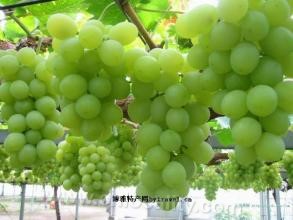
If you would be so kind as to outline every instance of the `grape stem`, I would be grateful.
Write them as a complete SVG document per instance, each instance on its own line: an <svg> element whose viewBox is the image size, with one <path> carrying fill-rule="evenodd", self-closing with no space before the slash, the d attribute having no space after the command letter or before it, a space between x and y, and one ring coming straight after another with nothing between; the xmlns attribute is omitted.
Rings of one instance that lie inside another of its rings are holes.
<svg viewBox="0 0 293 220"><path fill-rule="evenodd" d="M139 35L141 39L149 48L150 49L156 48L158 47L153 41L150 36L148 32L140 20L135 11L131 5L128 1L129 0L115 0L116 4L120 7L122 11L127 18L129 20L136 26L139 32Z"/></svg>
<svg viewBox="0 0 293 220"><path fill-rule="evenodd" d="M25 32L28 37L32 37L31 33L30 32L26 26L20 21L21 20L17 18L13 13L12 11L11 13L9 12L5 14L7 15L17 23L21 29Z"/></svg>
<svg viewBox="0 0 293 220"><path fill-rule="evenodd" d="M135 10L144 11L156 13L163 13L178 14L182 14L185 12L183 11L178 11L168 10L164 10L152 9L140 7L135 7Z"/></svg>

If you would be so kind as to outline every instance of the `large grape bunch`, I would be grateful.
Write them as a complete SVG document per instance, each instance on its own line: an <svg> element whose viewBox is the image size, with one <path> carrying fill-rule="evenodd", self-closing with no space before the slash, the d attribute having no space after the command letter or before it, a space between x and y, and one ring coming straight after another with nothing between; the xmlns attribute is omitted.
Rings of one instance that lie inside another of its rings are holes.
<svg viewBox="0 0 293 220"><path fill-rule="evenodd" d="M9 165L9 159L8 155L5 150L3 146L0 146L0 162L1 160L0 167L0 180L1 182L5 182L5 178L6 180L9 176L11 169Z"/></svg>
<svg viewBox="0 0 293 220"><path fill-rule="evenodd" d="M243 164L255 163L256 159L269 162L277 161L281 159L285 149L282 137L287 132L289 125L288 115L293 113L293 81L289 79L293 77L293 51L292 16L292 7L287 0L252 1L244 0L220 0L218 6L202 5L190 11L178 18L176 25L177 32L180 36L193 39L194 46L190 50L187 57L189 64L196 70L184 75L183 81L193 89L193 94L197 97L204 97L215 112L229 117L231 121L232 135L236 146L236 159Z"/></svg>
<svg viewBox="0 0 293 220"><path fill-rule="evenodd" d="M0 100L4 103L1 107L1 119L7 122L9 134L4 141L4 146L9 155L12 167L30 167L37 164L54 158L57 148L54 141L63 136L63 128L58 121L59 113L56 109L55 93L52 87L52 74L47 70L44 58L36 54L34 50L30 48L23 48L18 51L10 50L0 52L0 77L2 81L0 88Z"/></svg>
<svg viewBox="0 0 293 220"><path fill-rule="evenodd" d="M78 160L80 164L79 163L78 169L81 176L81 181L82 189L86 192L89 199L97 199L102 198L109 193L109 191L112 187L113 183L112 178L113 180L113 174L116 169L115 162L115 158L111 155L109 150L106 147L98 145L94 143L90 143L85 146L79 149L79 156Z"/></svg>
<svg viewBox="0 0 293 220"><path fill-rule="evenodd" d="M64 189L69 190L79 191L81 184L81 175L80 175L78 170L79 164L78 157L79 159L79 149L85 146L86 146L86 144L83 138L84 137L67 136L66 139L58 144L58 149L56 153L56 159L58 163L60 180L61 181L64 188Z"/></svg>
<svg viewBox="0 0 293 220"><path fill-rule="evenodd" d="M129 44L135 40L138 33L136 27L131 23L125 22L119 23L113 26L104 26L99 20L89 20L78 30L77 26L69 16L62 14L55 14L49 17L47 24L47 28L49 32L53 37L53 46L54 52L50 54L47 63L47 67L55 76L54 81L55 89L59 91L61 111L60 120L65 127L69 128L73 135L81 136L90 141L108 138L111 134L111 126L120 122L123 116L120 108L115 104L115 100L125 98L129 95L130 85L125 76L127 70L126 68L124 46Z"/></svg>
<svg viewBox="0 0 293 220"><path fill-rule="evenodd" d="M282 162L283 162L284 169L286 170L289 183L289 184L293 186L293 152L291 151L287 151L284 155Z"/></svg>
<svg viewBox="0 0 293 220"><path fill-rule="evenodd" d="M136 133L136 139L138 151L145 161L146 165L143 169L140 176L140 183L137 189L138 195L146 195L161 198L177 197L187 195L189 188L188 180L192 177L195 169L195 163L208 163L214 155L214 153L210 145L204 141L209 136L209 127L206 123L209 119L210 115L208 107L194 99L192 95L189 87L185 86L180 77L180 73L184 70L184 59L180 53L174 49L161 49L157 48L152 50L148 53L135 50L129 50L125 56L129 58L132 54L132 65L129 66L129 72L132 82L132 94L134 99L128 106L128 114L131 120L137 123L142 124ZM165 209L173 209L177 202L171 203L159 202L159 206Z"/></svg>

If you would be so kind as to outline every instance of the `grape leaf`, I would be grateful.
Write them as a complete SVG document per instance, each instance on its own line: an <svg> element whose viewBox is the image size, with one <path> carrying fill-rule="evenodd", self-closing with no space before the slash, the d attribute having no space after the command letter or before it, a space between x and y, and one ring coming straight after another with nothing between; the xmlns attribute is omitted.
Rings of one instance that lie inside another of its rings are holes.
<svg viewBox="0 0 293 220"><path fill-rule="evenodd" d="M215 131L215 136L216 136L220 144L224 146L232 145L233 144L233 140L232 136L231 129L225 128L220 130L216 132Z"/></svg>

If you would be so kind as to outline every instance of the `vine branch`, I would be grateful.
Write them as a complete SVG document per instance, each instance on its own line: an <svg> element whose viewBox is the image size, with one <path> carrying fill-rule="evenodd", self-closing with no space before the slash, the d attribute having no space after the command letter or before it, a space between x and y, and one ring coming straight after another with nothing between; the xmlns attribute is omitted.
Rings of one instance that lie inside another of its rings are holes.
<svg viewBox="0 0 293 220"><path fill-rule="evenodd" d="M164 10L152 9L140 7L135 7L135 10L144 11L156 13L164 13L169 14L167 13L174 14L183 14L184 12L185 11L180 11L168 10Z"/></svg>
<svg viewBox="0 0 293 220"><path fill-rule="evenodd" d="M30 32L26 26L21 22L19 18L18 18L12 13L8 13L7 15L17 23L21 29L25 32L28 37L32 37L31 33Z"/></svg>
<svg viewBox="0 0 293 220"><path fill-rule="evenodd" d="M35 1L23 2L22 2L14 4L2 6L0 6L0 10L6 10L15 8L27 6L35 4L39 4L49 2L54 1L56 0L33 0Z"/></svg>
<svg viewBox="0 0 293 220"><path fill-rule="evenodd" d="M154 43L149 34L140 20L135 11L131 5L128 1L129 0L115 0L116 4L120 7L122 11L125 15L137 28L139 32L139 35L142 40L150 49L157 48L158 46Z"/></svg>

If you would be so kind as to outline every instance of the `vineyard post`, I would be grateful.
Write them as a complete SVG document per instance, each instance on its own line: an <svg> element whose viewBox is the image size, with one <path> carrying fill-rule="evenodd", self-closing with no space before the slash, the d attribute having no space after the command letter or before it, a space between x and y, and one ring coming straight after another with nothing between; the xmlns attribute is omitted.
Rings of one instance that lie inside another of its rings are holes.
<svg viewBox="0 0 293 220"><path fill-rule="evenodd" d="M78 220L79 218L79 203L80 205L79 198L79 191L77 191L76 195L76 199L75 206L76 204L75 209L75 220Z"/></svg>
<svg viewBox="0 0 293 220"><path fill-rule="evenodd" d="M47 200L46 191L45 184L41 185L43 186L44 198L43 197L44 203L44 208L47 209Z"/></svg>
<svg viewBox="0 0 293 220"><path fill-rule="evenodd" d="M19 220L23 220L24 218L24 211L25 201L25 197L26 183L21 183L21 204L20 209Z"/></svg>
<svg viewBox="0 0 293 220"><path fill-rule="evenodd" d="M6 183L2 183L2 190L1 195L3 198L4 194L4 184Z"/></svg>
<svg viewBox="0 0 293 220"><path fill-rule="evenodd" d="M282 218L281 211L280 196L280 190L278 189L274 189L275 197L276 206L277 220L281 220Z"/></svg>
<svg viewBox="0 0 293 220"><path fill-rule="evenodd" d="M58 191L58 186L54 186L53 189L54 187L54 200L55 206L56 216L56 220L61 220L60 210L59 206Z"/></svg>
<svg viewBox="0 0 293 220"><path fill-rule="evenodd" d="M267 210L267 216L268 218L266 219L271 220L270 209L270 191L268 190L266 190L266 198L267 202L266 206Z"/></svg>

